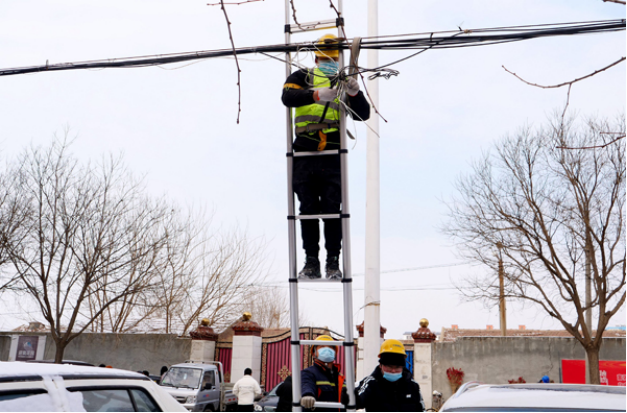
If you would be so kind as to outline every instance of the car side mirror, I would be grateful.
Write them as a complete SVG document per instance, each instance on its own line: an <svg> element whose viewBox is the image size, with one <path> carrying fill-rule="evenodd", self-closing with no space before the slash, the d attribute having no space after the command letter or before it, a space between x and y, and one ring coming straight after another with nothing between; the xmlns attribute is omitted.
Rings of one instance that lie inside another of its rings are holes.
<svg viewBox="0 0 627 413"><path fill-rule="evenodd" d="M213 386L211 383L205 383L203 390L210 390L214 387Z"/></svg>

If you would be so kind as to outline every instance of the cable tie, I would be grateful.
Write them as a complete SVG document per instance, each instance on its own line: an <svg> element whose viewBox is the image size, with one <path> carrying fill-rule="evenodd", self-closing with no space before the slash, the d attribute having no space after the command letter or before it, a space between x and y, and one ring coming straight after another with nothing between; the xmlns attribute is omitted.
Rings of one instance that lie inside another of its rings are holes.
<svg viewBox="0 0 627 413"><path fill-rule="evenodd" d="M344 214L340 213L340 218L350 218L350 214Z"/></svg>
<svg viewBox="0 0 627 413"><path fill-rule="evenodd" d="M300 345L300 340L294 340L296 341L290 340L290 344L293 345Z"/></svg>
<svg viewBox="0 0 627 413"><path fill-rule="evenodd" d="M298 279L296 278L289 278L289 282L292 283L298 283Z"/></svg>
<svg viewBox="0 0 627 413"><path fill-rule="evenodd" d="M340 154L344 153L348 153L349 152L348 149L340 149L339 152Z"/></svg>
<svg viewBox="0 0 627 413"><path fill-rule="evenodd" d="M289 220L294 220L296 219L295 215L288 215L287 218Z"/></svg>
<svg viewBox="0 0 627 413"><path fill-rule="evenodd" d="M294 156L293 152L287 152L286 155L286 157L292 157Z"/></svg>
<svg viewBox="0 0 627 413"><path fill-rule="evenodd" d="M344 283L352 283L352 278L342 278L341 282Z"/></svg>
<svg viewBox="0 0 627 413"><path fill-rule="evenodd" d="M343 346L346 347L350 347L354 346L354 342L342 342L344 343Z"/></svg>

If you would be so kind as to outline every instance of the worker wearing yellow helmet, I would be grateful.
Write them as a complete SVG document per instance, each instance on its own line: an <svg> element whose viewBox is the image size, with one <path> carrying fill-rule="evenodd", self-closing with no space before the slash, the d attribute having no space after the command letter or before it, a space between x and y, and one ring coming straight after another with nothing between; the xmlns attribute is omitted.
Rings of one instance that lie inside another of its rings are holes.
<svg viewBox="0 0 627 413"><path fill-rule="evenodd" d="M361 381L355 391L358 410L363 408L368 411L422 412L425 408L419 385L413 379L411 372L405 367L407 354L402 343L398 340L388 338L381 346L379 356L379 364L372 373Z"/></svg>
<svg viewBox="0 0 627 413"><path fill-rule="evenodd" d="M313 43L316 67L309 69L300 69L294 72L288 77L283 86L282 101L285 106L295 108L293 114L294 128L293 152L340 150L339 121L342 92L346 92L346 103L351 109L346 111L357 121L366 121L370 115L370 107L355 78L339 75L339 62L338 38L328 33ZM341 187L340 154L293 158L293 188L300 202L300 215L338 214L341 212ZM301 232L306 258L304 267L299 273L300 279L316 279L321 278L319 255L320 228L318 219L301 219ZM324 219L325 248L327 252L326 267L326 278L339 281L342 277L339 262L342 236L340 219Z"/></svg>
<svg viewBox="0 0 627 413"><path fill-rule="evenodd" d="M314 360L314 364L301 372L301 399L300 403L302 407L308 410L312 410L316 401L329 402L340 402L346 404L348 399L344 382L344 376L340 374L340 365L335 363L337 346L332 346L324 345L324 342L336 341L328 335L322 335L314 339L322 344L311 347L312 355ZM337 409L316 408L316 411L337 411Z"/></svg>

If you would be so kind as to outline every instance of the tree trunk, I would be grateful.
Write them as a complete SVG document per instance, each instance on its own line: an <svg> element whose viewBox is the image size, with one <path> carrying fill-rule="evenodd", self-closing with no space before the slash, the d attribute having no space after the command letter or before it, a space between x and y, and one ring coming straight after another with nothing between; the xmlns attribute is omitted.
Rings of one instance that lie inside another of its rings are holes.
<svg viewBox="0 0 627 413"><path fill-rule="evenodd" d="M600 384L599 363L599 346L595 346L586 348L587 362L586 368L588 369L588 373L590 380L588 384Z"/></svg>
<svg viewBox="0 0 627 413"><path fill-rule="evenodd" d="M65 349L68 343L64 340L59 340L55 342L56 347L55 352L55 363L58 364L62 364L63 357Z"/></svg>

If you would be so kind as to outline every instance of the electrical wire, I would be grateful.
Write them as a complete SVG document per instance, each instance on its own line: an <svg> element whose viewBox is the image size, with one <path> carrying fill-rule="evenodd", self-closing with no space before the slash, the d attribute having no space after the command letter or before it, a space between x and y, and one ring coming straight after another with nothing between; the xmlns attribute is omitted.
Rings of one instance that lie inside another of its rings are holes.
<svg viewBox="0 0 627 413"><path fill-rule="evenodd" d="M371 70L381 69L393 64L397 64L422 52L426 49L441 49L489 45L547 37L609 32L626 30L625 18L611 20L527 26L516 26L465 30L430 33L408 38L409 35L380 36L362 39L361 49L394 50L413 50L418 49L421 51L398 61ZM235 52L232 48L216 50L120 58L63 63L24 67L0 69L0 76L6 76L38 72L106 68L139 68L195 60L229 56ZM313 42L286 45L282 44L256 47L247 47L234 49L237 55L260 53L298 53L302 51L327 50L337 49L346 50L350 48L350 44L344 41L335 45L317 45ZM445 33L453 33L452 35L441 36Z"/></svg>

